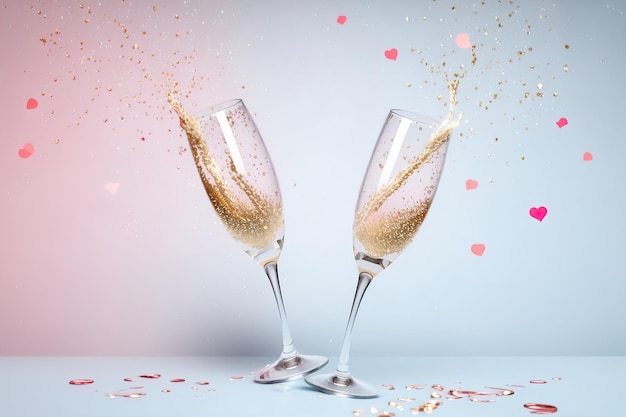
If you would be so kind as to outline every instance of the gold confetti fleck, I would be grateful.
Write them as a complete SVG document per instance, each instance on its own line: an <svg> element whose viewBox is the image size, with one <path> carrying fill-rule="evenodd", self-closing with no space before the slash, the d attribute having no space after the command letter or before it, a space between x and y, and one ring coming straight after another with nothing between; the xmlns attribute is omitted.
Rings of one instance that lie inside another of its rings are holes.
<svg viewBox="0 0 626 417"><path fill-rule="evenodd" d="M566 49L570 49L570 45L569 44L565 44L564 47Z"/></svg>
<svg viewBox="0 0 626 417"><path fill-rule="evenodd" d="M568 64L565 64L563 68L566 73L569 71L569 67Z"/></svg>
<svg viewBox="0 0 626 417"><path fill-rule="evenodd" d="M429 414L433 412L435 409L441 405L441 402L432 400L431 400L424 403L418 407L411 408L411 410L413 414L417 414L420 412L424 412Z"/></svg>

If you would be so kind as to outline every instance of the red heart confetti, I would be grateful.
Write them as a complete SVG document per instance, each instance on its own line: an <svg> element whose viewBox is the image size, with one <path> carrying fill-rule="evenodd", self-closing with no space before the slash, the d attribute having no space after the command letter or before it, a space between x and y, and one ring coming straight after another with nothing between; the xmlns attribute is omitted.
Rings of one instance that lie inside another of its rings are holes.
<svg viewBox="0 0 626 417"><path fill-rule="evenodd" d="M397 59L398 53L397 49L393 48L392 49L386 50L384 54L387 59L394 60L394 61Z"/></svg>
<svg viewBox="0 0 626 417"><path fill-rule="evenodd" d="M86 385L94 383L94 380L90 379L76 379L69 381L69 384L74 385Z"/></svg>
<svg viewBox="0 0 626 417"><path fill-rule="evenodd" d="M18 156L24 159L25 159L31 156L34 152L34 147L31 143L26 143L22 148L18 150Z"/></svg>
<svg viewBox="0 0 626 417"><path fill-rule="evenodd" d="M469 34L465 33L460 33L456 35L455 40L456 45L460 48L471 48L471 43Z"/></svg>
<svg viewBox="0 0 626 417"><path fill-rule="evenodd" d="M478 182L472 179L468 179L467 181L466 179L466 190L472 190L477 188L478 186Z"/></svg>
<svg viewBox="0 0 626 417"><path fill-rule="evenodd" d="M347 18L348 17L341 15L343 16L338 16L337 21L340 25L342 25L346 22Z"/></svg>
<svg viewBox="0 0 626 417"><path fill-rule="evenodd" d="M486 248L484 244L473 244L471 247L471 251L474 255L478 256L482 256L484 253Z"/></svg>
<svg viewBox="0 0 626 417"><path fill-rule="evenodd" d="M560 118L556 123L559 128L561 128L567 125L568 124L568 120L565 118Z"/></svg>
<svg viewBox="0 0 626 417"><path fill-rule="evenodd" d="M530 216L540 221L540 222L544 219L547 214L547 208L542 206L537 208L533 207L529 210L529 212Z"/></svg>
<svg viewBox="0 0 626 417"><path fill-rule="evenodd" d="M29 98L26 104L26 109L31 110L29 109L34 109L38 107L38 102L37 100L33 98Z"/></svg>
<svg viewBox="0 0 626 417"><path fill-rule="evenodd" d="M593 159L593 155L589 152L585 152L583 155L583 160L586 161L591 161Z"/></svg>

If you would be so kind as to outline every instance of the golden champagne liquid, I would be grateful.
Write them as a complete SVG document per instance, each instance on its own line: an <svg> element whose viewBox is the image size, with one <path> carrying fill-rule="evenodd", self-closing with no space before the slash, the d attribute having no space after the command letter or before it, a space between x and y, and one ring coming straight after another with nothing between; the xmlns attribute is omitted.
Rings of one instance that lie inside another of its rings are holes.
<svg viewBox="0 0 626 417"><path fill-rule="evenodd" d="M210 201L219 217L231 236L252 248L261 249L282 238L278 234L284 224L282 204L275 194L266 193L256 189L244 175L238 171L231 155L227 152L229 162L226 167L220 167L215 157L210 152L198 120L188 114L176 96L174 92L168 92L168 101L179 117L180 125L186 134L195 164ZM236 119L228 117L232 127Z"/></svg>

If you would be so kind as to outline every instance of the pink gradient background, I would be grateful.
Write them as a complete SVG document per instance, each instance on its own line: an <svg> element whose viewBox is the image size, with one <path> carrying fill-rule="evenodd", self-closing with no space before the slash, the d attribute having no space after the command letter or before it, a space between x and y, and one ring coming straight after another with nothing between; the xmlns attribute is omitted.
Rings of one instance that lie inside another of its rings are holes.
<svg viewBox="0 0 626 417"><path fill-rule="evenodd" d="M479 6L427 1L368 2L194 1L26 2L0 1L3 109L0 153L0 355L274 355L280 350L279 322L270 288L259 267L246 257L218 223L202 189L183 136L164 98L168 83L176 80L190 111L237 97L244 98L263 134L280 179L286 210L286 246L281 262L283 290L296 343L303 352L337 355L356 278L351 247L351 223L358 187L377 134L389 108L402 107L439 119L448 111L437 96L447 94L442 75L428 71L423 61L467 66L468 72L460 91L464 122L454 140L437 200L415 244L368 291L355 333L354 354L581 355L624 355L626 315L624 186L626 145L614 123L623 117L624 7L618 3L582 5L537 1ZM476 39L479 62L471 67L471 50L457 48L453 40L461 31ZM544 205L549 211L542 223L528 216L528 209ZM545 99L522 99L525 89L535 94L539 82L546 87ZM20 159L17 152L28 142L35 147L32 156ZM483 257L474 256L469 249L475 242L487 245ZM396 62L384 58L384 51L394 46L399 52ZM476 190L465 190L468 177L479 181ZM38 99L38 108L26 110L28 98ZM570 123L559 130L555 122L566 116ZM348 16L345 25L335 22L339 14ZM583 152L592 152L593 161L583 161ZM534 48L521 59L517 51Z"/></svg>

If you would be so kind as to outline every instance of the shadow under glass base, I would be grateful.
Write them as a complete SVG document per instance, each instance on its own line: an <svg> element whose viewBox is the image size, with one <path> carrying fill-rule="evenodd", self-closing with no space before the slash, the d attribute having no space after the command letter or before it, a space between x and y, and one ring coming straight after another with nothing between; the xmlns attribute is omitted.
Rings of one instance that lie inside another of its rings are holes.
<svg viewBox="0 0 626 417"><path fill-rule="evenodd" d="M374 386L351 377L347 378L340 377L333 373L334 374L324 374L310 375L305 378L306 382L320 391L325 393L343 397L360 398L372 398L378 396L378 389Z"/></svg>
<svg viewBox="0 0 626 417"><path fill-rule="evenodd" d="M328 358L322 356L306 355L299 354L292 359L280 359L273 363L266 366L257 372L254 377L254 381L258 383L278 383L298 379L323 367L328 362Z"/></svg>

